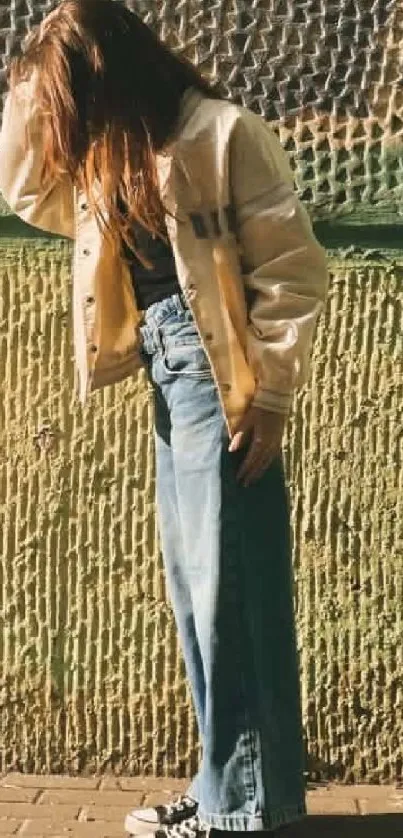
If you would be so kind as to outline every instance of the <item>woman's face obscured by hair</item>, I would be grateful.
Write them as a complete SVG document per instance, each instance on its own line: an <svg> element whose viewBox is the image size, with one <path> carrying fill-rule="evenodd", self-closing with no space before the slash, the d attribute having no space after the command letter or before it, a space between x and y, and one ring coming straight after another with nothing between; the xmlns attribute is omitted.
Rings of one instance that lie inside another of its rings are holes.
<svg viewBox="0 0 403 838"><path fill-rule="evenodd" d="M52 178L67 174L84 189L95 209L94 186L100 184L109 227L117 241L121 233L129 239L131 221L140 220L152 233L163 228L165 212L159 195L156 156L173 131L179 115L181 98L185 89L192 86L209 95L218 96L192 65L174 55L142 21L118 0L62 0L27 41L21 58L14 63L11 72L11 87L36 71L36 97L43 114L44 176ZM123 203L129 210L123 220L119 208Z"/></svg>

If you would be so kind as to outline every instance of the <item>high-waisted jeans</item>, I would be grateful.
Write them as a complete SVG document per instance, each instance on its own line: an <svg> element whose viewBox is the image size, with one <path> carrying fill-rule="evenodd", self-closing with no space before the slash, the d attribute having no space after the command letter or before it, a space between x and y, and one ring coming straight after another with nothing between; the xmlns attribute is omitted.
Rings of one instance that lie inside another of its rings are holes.
<svg viewBox="0 0 403 838"><path fill-rule="evenodd" d="M157 510L168 591L172 604L194 701L202 745L202 763L188 793L199 802L199 813L204 823L222 830L269 830L302 817L306 813L303 771L303 746L298 665L293 604L289 509L282 459L278 456L261 479L245 488L236 479L244 452L230 453L227 428L210 367L191 314L179 295L174 295L148 308L142 328L142 352L154 392L157 483Z"/></svg>

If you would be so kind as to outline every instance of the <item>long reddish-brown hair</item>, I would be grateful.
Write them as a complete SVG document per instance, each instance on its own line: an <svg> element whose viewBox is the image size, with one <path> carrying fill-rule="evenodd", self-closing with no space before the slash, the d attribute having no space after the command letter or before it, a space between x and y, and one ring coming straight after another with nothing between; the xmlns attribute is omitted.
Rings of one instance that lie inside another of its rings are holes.
<svg viewBox="0 0 403 838"><path fill-rule="evenodd" d="M123 239L136 252L132 222L139 222L154 234L163 235L165 210L158 189L156 157L174 130L184 89L191 86L216 99L221 95L216 87L208 83L191 63L173 53L139 17L117 0L63 0L27 39L21 55L13 61L9 71L11 88L37 71L37 95L43 115L44 178L56 179L67 173L86 193L91 206L99 219L104 222L116 243ZM94 190L95 183L100 185L107 221L102 215Z"/></svg>

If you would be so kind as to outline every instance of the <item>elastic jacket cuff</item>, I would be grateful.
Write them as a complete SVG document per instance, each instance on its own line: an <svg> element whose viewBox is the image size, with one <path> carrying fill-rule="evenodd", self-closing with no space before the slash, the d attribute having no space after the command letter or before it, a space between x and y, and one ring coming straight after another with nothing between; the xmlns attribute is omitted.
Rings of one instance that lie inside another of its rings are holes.
<svg viewBox="0 0 403 838"><path fill-rule="evenodd" d="M288 415L292 405L293 397L293 393L283 393L267 389L259 388L256 392L253 401L253 405L262 409Z"/></svg>

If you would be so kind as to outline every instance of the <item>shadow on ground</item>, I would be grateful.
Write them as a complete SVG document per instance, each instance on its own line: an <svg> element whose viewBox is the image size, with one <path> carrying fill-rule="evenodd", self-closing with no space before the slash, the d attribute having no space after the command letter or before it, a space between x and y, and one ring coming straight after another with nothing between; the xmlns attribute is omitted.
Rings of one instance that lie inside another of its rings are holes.
<svg viewBox="0 0 403 838"><path fill-rule="evenodd" d="M316 815L308 816L302 821L287 827L278 831L278 838L337 838L375 838L403 838L403 814L377 814L375 815L350 816L336 815Z"/></svg>

